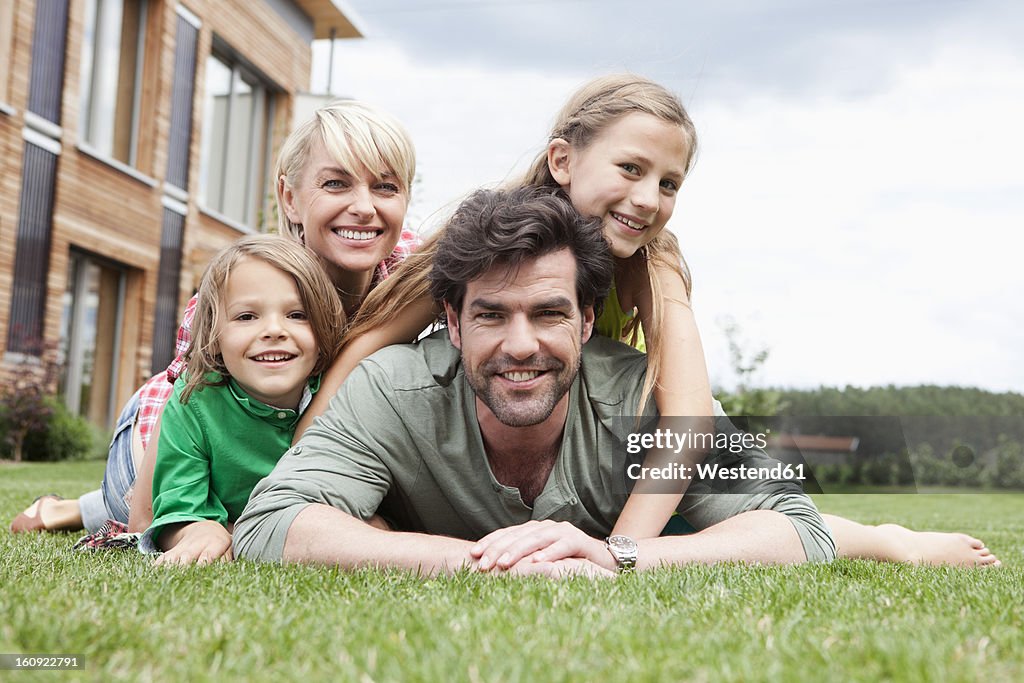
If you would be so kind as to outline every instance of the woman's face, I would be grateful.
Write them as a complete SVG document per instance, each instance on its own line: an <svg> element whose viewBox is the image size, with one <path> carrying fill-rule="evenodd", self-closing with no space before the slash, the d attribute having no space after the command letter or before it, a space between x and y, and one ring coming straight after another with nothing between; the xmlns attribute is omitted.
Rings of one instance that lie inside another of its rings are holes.
<svg viewBox="0 0 1024 683"><path fill-rule="evenodd" d="M599 217L614 257L627 258L652 241L664 228L673 212L678 189L684 178L688 145L681 126L642 112L627 114L605 128L583 149L574 148L563 140L553 140L548 151L548 161L553 177L567 192L576 209L585 215Z"/></svg>
<svg viewBox="0 0 1024 683"><path fill-rule="evenodd" d="M327 262L329 275L333 268L353 273L368 273L393 251L399 239L408 205L408 194L390 169L375 169L376 174L362 165L353 169L342 168L329 154L322 143L317 143L311 151L309 159L301 173L296 187L288 188L286 181L282 197L283 208L290 222L303 225L303 243Z"/></svg>

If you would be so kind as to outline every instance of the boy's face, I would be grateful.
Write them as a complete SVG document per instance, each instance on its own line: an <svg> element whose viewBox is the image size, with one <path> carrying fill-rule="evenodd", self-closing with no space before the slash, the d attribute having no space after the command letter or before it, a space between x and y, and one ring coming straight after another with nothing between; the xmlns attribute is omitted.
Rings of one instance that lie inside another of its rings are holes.
<svg viewBox="0 0 1024 683"><path fill-rule="evenodd" d="M251 397L271 406L296 409L305 386L318 358L317 344L293 277L260 259L246 258L232 269L225 287L217 333L219 349L228 372Z"/></svg>
<svg viewBox="0 0 1024 683"><path fill-rule="evenodd" d="M467 285L461 315L445 304L452 344L461 350L464 372L481 405L506 426L519 427L535 425L547 419L566 396L579 368L582 344L590 337L594 319L593 306L579 309L575 287L576 258L567 248L526 262L511 276L506 267L497 267Z"/></svg>

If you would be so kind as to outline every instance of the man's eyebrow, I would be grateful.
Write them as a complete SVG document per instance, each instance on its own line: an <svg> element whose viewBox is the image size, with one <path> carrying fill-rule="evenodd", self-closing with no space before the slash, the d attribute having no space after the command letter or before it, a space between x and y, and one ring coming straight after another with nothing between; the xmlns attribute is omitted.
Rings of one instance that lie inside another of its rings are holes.
<svg viewBox="0 0 1024 683"><path fill-rule="evenodd" d="M559 309L572 308L573 303L569 298L562 296L557 296L543 301L537 302L532 306L533 310L554 309Z"/></svg>
<svg viewBox="0 0 1024 683"><path fill-rule="evenodd" d="M530 309L534 311L550 309L563 309L572 308L573 304L569 298L562 296L557 296L551 298L536 302L530 305ZM505 304L500 302L482 298L478 298L469 303L469 309L502 312L507 312L510 308Z"/></svg>
<svg viewBox="0 0 1024 683"><path fill-rule="evenodd" d="M469 308L473 309L493 311L504 312L508 310L507 306L502 303L482 298L478 298L469 303Z"/></svg>

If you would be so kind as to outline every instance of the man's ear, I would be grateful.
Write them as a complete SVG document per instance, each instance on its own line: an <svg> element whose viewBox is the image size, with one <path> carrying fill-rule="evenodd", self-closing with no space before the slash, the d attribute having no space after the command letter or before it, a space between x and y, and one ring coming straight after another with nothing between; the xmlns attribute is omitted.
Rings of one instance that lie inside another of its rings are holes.
<svg viewBox="0 0 1024 683"><path fill-rule="evenodd" d="M595 320L595 310L593 305L589 305L584 307L582 311L583 317L583 321L581 339L581 344L584 344L592 337Z"/></svg>
<svg viewBox="0 0 1024 683"><path fill-rule="evenodd" d="M459 325L459 317L457 313L446 300L444 304L448 333L452 345L461 351L461 337Z"/></svg>
<svg viewBox="0 0 1024 683"><path fill-rule="evenodd" d="M302 224L301 216L295 205L295 200L294 193L288 184L285 176L281 175L278 179L278 192L285 215L294 224Z"/></svg>
<svg viewBox="0 0 1024 683"><path fill-rule="evenodd" d="M570 169L571 146L569 142L561 138L556 138L549 143L547 150L547 161L549 170L553 178L561 187L565 188L569 185L571 176Z"/></svg>

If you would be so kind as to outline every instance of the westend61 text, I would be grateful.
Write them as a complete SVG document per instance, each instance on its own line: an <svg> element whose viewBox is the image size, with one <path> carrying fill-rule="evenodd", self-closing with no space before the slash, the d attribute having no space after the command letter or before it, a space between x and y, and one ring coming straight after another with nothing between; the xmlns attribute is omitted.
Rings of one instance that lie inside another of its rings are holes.
<svg viewBox="0 0 1024 683"><path fill-rule="evenodd" d="M696 476L699 480L709 481L766 480L764 481L787 480L805 481L806 477L803 464L794 465L782 463L769 467L750 467L743 464L733 467L723 467L717 464L698 463L694 466L687 466L676 463L658 467L646 467L635 462L627 467L627 476L634 481L645 480L689 480Z"/></svg>
<svg viewBox="0 0 1024 683"><path fill-rule="evenodd" d="M634 456L647 449L671 450L678 455L683 449L716 450L727 450L733 453L740 453L755 447L762 449L767 448L767 435L762 433L753 434L742 432L734 432L730 434L722 432L716 433L686 431L680 433L667 428L660 428L652 432L642 433L630 433L627 437L626 452Z"/></svg>

